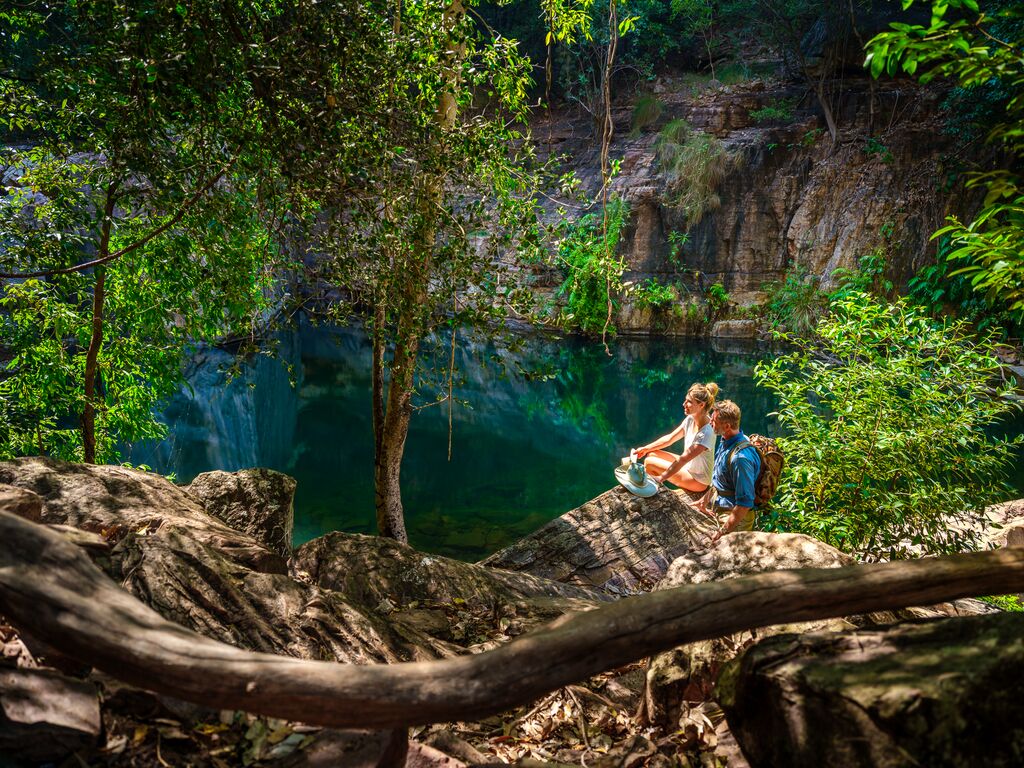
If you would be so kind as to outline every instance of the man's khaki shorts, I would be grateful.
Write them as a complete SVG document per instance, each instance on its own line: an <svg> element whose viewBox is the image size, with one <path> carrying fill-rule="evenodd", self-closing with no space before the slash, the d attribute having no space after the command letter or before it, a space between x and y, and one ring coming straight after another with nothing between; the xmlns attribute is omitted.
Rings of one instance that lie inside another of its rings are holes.
<svg viewBox="0 0 1024 768"><path fill-rule="evenodd" d="M708 490L707 504L709 509L716 510L716 516L719 522L720 527L724 527L727 523L732 513L727 510L717 510L715 506L718 496L717 490L712 486ZM752 531L756 514L755 510L751 509L740 523L736 527L733 531Z"/></svg>
<svg viewBox="0 0 1024 768"><path fill-rule="evenodd" d="M754 522L756 515L753 510L749 510L744 518L732 531L752 531ZM717 517L719 521L720 526L724 526L728 521L731 515L730 511L722 510L717 513Z"/></svg>

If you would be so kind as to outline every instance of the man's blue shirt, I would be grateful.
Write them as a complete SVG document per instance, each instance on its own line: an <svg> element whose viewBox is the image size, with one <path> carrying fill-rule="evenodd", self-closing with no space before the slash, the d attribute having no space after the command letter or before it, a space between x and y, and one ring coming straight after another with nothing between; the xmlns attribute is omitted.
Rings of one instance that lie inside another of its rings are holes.
<svg viewBox="0 0 1024 768"><path fill-rule="evenodd" d="M760 471L761 461L758 451L752 445L736 451L730 463L728 457L733 447L738 443L748 439L742 431L727 440L719 440L716 450L712 482L718 492L717 506L724 509L730 509L735 506L754 507L755 489L755 481Z"/></svg>

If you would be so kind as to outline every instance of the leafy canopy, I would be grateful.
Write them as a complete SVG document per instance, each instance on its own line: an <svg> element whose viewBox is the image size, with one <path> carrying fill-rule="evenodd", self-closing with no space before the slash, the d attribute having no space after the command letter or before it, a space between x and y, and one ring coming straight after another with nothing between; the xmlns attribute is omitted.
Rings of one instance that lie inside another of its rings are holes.
<svg viewBox="0 0 1024 768"><path fill-rule="evenodd" d="M899 558L958 551L975 546L985 507L1003 494L1002 479L1022 438L1000 439L989 433L1015 407L1007 397L1012 384L999 385L999 366L991 337L976 339L964 322L937 323L901 299L891 304L854 291L835 301L812 338L786 337L796 350L758 365L755 378L776 395L780 404L777 416L787 435L778 439L789 465L766 523L772 529L806 533L863 558Z"/></svg>
<svg viewBox="0 0 1024 768"><path fill-rule="evenodd" d="M1007 303L1009 309L1024 318L1024 182L1019 171L1024 153L1024 17L1018 3L995 4L994 10L980 7L977 0L934 0L929 25L892 24L892 30L878 35L869 42L866 64L874 76L904 72L926 82L940 76L955 80L961 88L983 94L995 88L1008 95L1003 116L994 122L986 138L1006 154L1006 168L974 174L968 185L985 187L986 193L983 209L966 225L954 216L933 237L948 237L951 247L946 258L964 265L952 274L967 274L977 290ZM915 0L903 0L903 8L909 8Z"/></svg>

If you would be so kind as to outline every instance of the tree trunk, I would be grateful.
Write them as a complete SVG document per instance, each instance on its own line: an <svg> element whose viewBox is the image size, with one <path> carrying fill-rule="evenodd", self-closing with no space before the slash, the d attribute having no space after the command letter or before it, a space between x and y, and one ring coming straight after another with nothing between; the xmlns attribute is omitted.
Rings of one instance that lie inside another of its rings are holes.
<svg viewBox="0 0 1024 768"><path fill-rule="evenodd" d="M95 268L95 283L93 299L90 342L86 356L84 376L84 405L81 420L81 428L84 458L85 463L96 464L95 397L99 355L103 344L104 326L105 278L106 267L101 264ZM110 234L115 198L116 184L112 183L107 188L103 219L101 225L99 248L99 258L109 255Z"/></svg>
<svg viewBox="0 0 1024 768"><path fill-rule="evenodd" d="M378 534L408 543L401 495L400 474L411 414L418 351L429 322L429 287L439 212L443 204L444 186L444 170L425 170L415 188L417 213L411 254L395 260L398 290L396 339L383 416L379 411L383 396L383 347L374 346L375 500ZM450 43L443 48L442 69L448 88L438 96L434 121L441 132L448 132L454 127L457 116L457 91L460 62L466 51L463 43ZM463 18L465 11L460 0L454 0L444 11L443 23L446 31L451 34Z"/></svg>
<svg viewBox="0 0 1024 768"><path fill-rule="evenodd" d="M387 392L386 407L376 450L375 479L375 495L377 526L379 535L393 538L404 543L409 542L404 520L404 511L401 496L400 473L411 414L411 401L414 388L415 367L420 339L419 335L408 327L409 323L404 318L399 324L398 339L391 367L391 376Z"/></svg>
<svg viewBox="0 0 1024 768"><path fill-rule="evenodd" d="M164 619L107 578L84 552L45 527L0 511L0 612L19 629L45 639L48 645L131 684L217 709L239 709L307 723L339 727L401 727L413 724L476 719L522 705L547 692L681 644L759 627L925 604L974 595L1024 591L1024 550L1002 550L909 561L824 569L785 570L703 584L692 584L623 600L585 612L564 616L546 627L493 650L440 661L366 665L301 660L245 651L204 637Z"/></svg>

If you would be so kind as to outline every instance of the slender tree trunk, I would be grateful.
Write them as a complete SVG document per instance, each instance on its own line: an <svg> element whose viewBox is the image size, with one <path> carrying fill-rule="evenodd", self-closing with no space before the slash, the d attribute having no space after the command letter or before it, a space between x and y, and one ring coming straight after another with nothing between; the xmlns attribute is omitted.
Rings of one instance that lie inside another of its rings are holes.
<svg viewBox="0 0 1024 768"><path fill-rule="evenodd" d="M399 337L391 367L391 379L388 387L386 407L376 450L377 458L375 469L375 497L378 534L404 542L409 541L404 521L404 509L401 496L400 473L412 410L412 399L416 363L420 336L407 327L403 329L400 322Z"/></svg>
<svg viewBox="0 0 1024 768"><path fill-rule="evenodd" d="M427 170L422 173L416 185L417 213L412 252L406 256L395 260L397 291L397 323L395 348L386 398L383 394L384 361L382 348L374 347L375 499L378 534L404 542L408 541L401 495L400 474L411 414L418 352L429 322L429 286L439 211L443 205L444 177L442 170ZM440 131L447 132L454 127L457 116L457 92L460 65L466 49L462 43L446 44L442 67L448 87L439 97L436 106L435 121ZM465 12L460 0L453 0L444 13L444 27L450 34L460 24Z"/></svg>
<svg viewBox="0 0 1024 768"><path fill-rule="evenodd" d="M823 112L832 143L836 142L838 134L837 126L829 100L825 92L824 83L824 74L814 82L815 93Z"/></svg>
<svg viewBox="0 0 1024 768"><path fill-rule="evenodd" d="M713 55L710 43L710 38L707 31L702 31L702 36L704 40L709 59L709 64L711 71L712 79L717 81L715 70Z"/></svg>
<svg viewBox="0 0 1024 768"><path fill-rule="evenodd" d="M95 405L98 362L104 335L105 265L95 267L95 279L91 324L91 337L86 356L84 376L84 405L81 421L84 461L91 464L96 463ZM115 200L116 184L111 182L107 190L100 235L99 258L107 256L109 252L110 234Z"/></svg>

